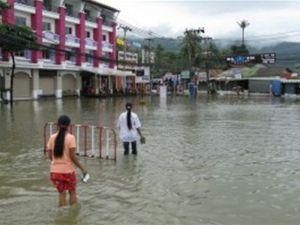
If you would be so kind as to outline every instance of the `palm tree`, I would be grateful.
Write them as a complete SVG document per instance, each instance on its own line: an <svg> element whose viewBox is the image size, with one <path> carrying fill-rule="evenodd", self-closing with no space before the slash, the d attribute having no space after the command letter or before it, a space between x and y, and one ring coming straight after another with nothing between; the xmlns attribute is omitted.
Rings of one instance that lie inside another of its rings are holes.
<svg viewBox="0 0 300 225"><path fill-rule="evenodd" d="M244 46L244 31L246 27L250 25L250 24L247 20L243 20L238 22L237 22L240 27L242 30L242 46Z"/></svg>

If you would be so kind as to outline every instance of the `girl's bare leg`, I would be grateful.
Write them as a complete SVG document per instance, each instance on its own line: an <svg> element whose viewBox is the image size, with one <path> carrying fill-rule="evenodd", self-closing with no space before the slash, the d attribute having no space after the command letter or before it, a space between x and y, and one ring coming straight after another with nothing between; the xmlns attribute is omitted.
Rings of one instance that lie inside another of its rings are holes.
<svg viewBox="0 0 300 225"><path fill-rule="evenodd" d="M76 191L69 191L70 196L69 203L71 205L77 204L77 196Z"/></svg>
<svg viewBox="0 0 300 225"><path fill-rule="evenodd" d="M61 193L59 193L59 207L66 206L67 204L66 196L66 192L65 191Z"/></svg>

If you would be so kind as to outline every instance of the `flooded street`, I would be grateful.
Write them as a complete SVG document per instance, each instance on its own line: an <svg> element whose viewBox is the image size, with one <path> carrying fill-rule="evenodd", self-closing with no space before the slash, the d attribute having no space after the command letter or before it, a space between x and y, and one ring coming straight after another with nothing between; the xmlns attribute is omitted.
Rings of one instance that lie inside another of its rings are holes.
<svg viewBox="0 0 300 225"><path fill-rule="evenodd" d="M195 102L186 97L169 97L166 102L155 96L145 98L145 104L140 104L140 98L76 99L72 98L61 100L21 101L15 103L13 110L0 104L0 225L61 225L72 224L85 225L90 224L121 225L147 224L198 225L253 225L276 224L280 225L299 224L300 216L300 101L296 99L280 99L265 97L236 97L198 98ZM91 181L87 184L78 182L78 194L81 208L73 209L57 209L57 192L48 179L49 163L43 153L43 125L49 121L55 121L60 114L68 114L74 123L100 124L114 127L118 116L122 112L127 101L133 102L134 106L133 110L138 114L142 123L142 131L147 140L145 145L138 145L138 156L123 157L121 142L118 143L117 162L95 158L79 158L91 174Z"/></svg>

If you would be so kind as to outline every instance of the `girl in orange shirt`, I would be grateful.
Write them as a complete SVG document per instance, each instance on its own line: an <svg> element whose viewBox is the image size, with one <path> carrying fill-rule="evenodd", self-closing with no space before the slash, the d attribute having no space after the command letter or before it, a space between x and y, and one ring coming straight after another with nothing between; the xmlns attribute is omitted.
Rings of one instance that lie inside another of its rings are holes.
<svg viewBox="0 0 300 225"><path fill-rule="evenodd" d="M74 135L70 134L68 130L71 121L69 117L65 115L63 115L58 118L58 132L52 135L48 141L47 148L51 162L50 169L50 177L53 184L57 189L59 193L59 207L67 205L67 190L69 193L69 205L73 205L77 203L76 186L76 171L74 166L78 167L85 176L87 173L86 171L79 161L76 156L76 143Z"/></svg>

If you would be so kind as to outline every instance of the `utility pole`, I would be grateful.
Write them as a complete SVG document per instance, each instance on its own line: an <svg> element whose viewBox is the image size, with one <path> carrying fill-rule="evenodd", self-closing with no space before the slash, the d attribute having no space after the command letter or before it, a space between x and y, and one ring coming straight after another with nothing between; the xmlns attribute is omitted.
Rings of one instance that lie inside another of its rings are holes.
<svg viewBox="0 0 300 225"><path fill-rule="evenodd" d="M210 37L204 37L201 39L205 42L204 43L206 49L205 54L205 66L207 86L207 94L209 94L210 90L209 85L210 87L210 83L209 68L208 62L209 56L208 40L209 41L213 39Z"/></svg>
<svg viewBox="0 0 300 225"><path fill-rule="evenodd" d="M132 31L132 29L128 26L119 25L121 26L117 29L123 29L124 35L123 37L124 41L124 52L123 50L124 56L124 61L126 64L126 53L127 49L126 36L128 31ZM124 67L125 69L125 66Z"/></svg>
<svg viewBox="0 0 300 225"><path fill-rule="evenodd" d="M147 38L145 39L148 43L147 59L147 63L149 67L149 71L150 87L150 95L152 95L152 81L151 66L151 58L150 60L151 52L151 43L153 42L153 38ZM146 63L146 60L145 61Z"/></svg>
<svg viewBox="0 0 300 225"><path fill-rule="evenodd" d="M124 35L123 37L124 41L124 50L123 52L124 56L124 60L123 58L124 62L122 68L122 69L126 70L126 63L127 65L126 58L127 46L126 39L126 35L128 31L132 31L132 29L128 26L126 26L120 25L118 29L123 29ZM127 78L126 76L123 80L124 83L125 81L125 85L123 87L124 92L126 90L128 86L127 82Z"/></svg>

